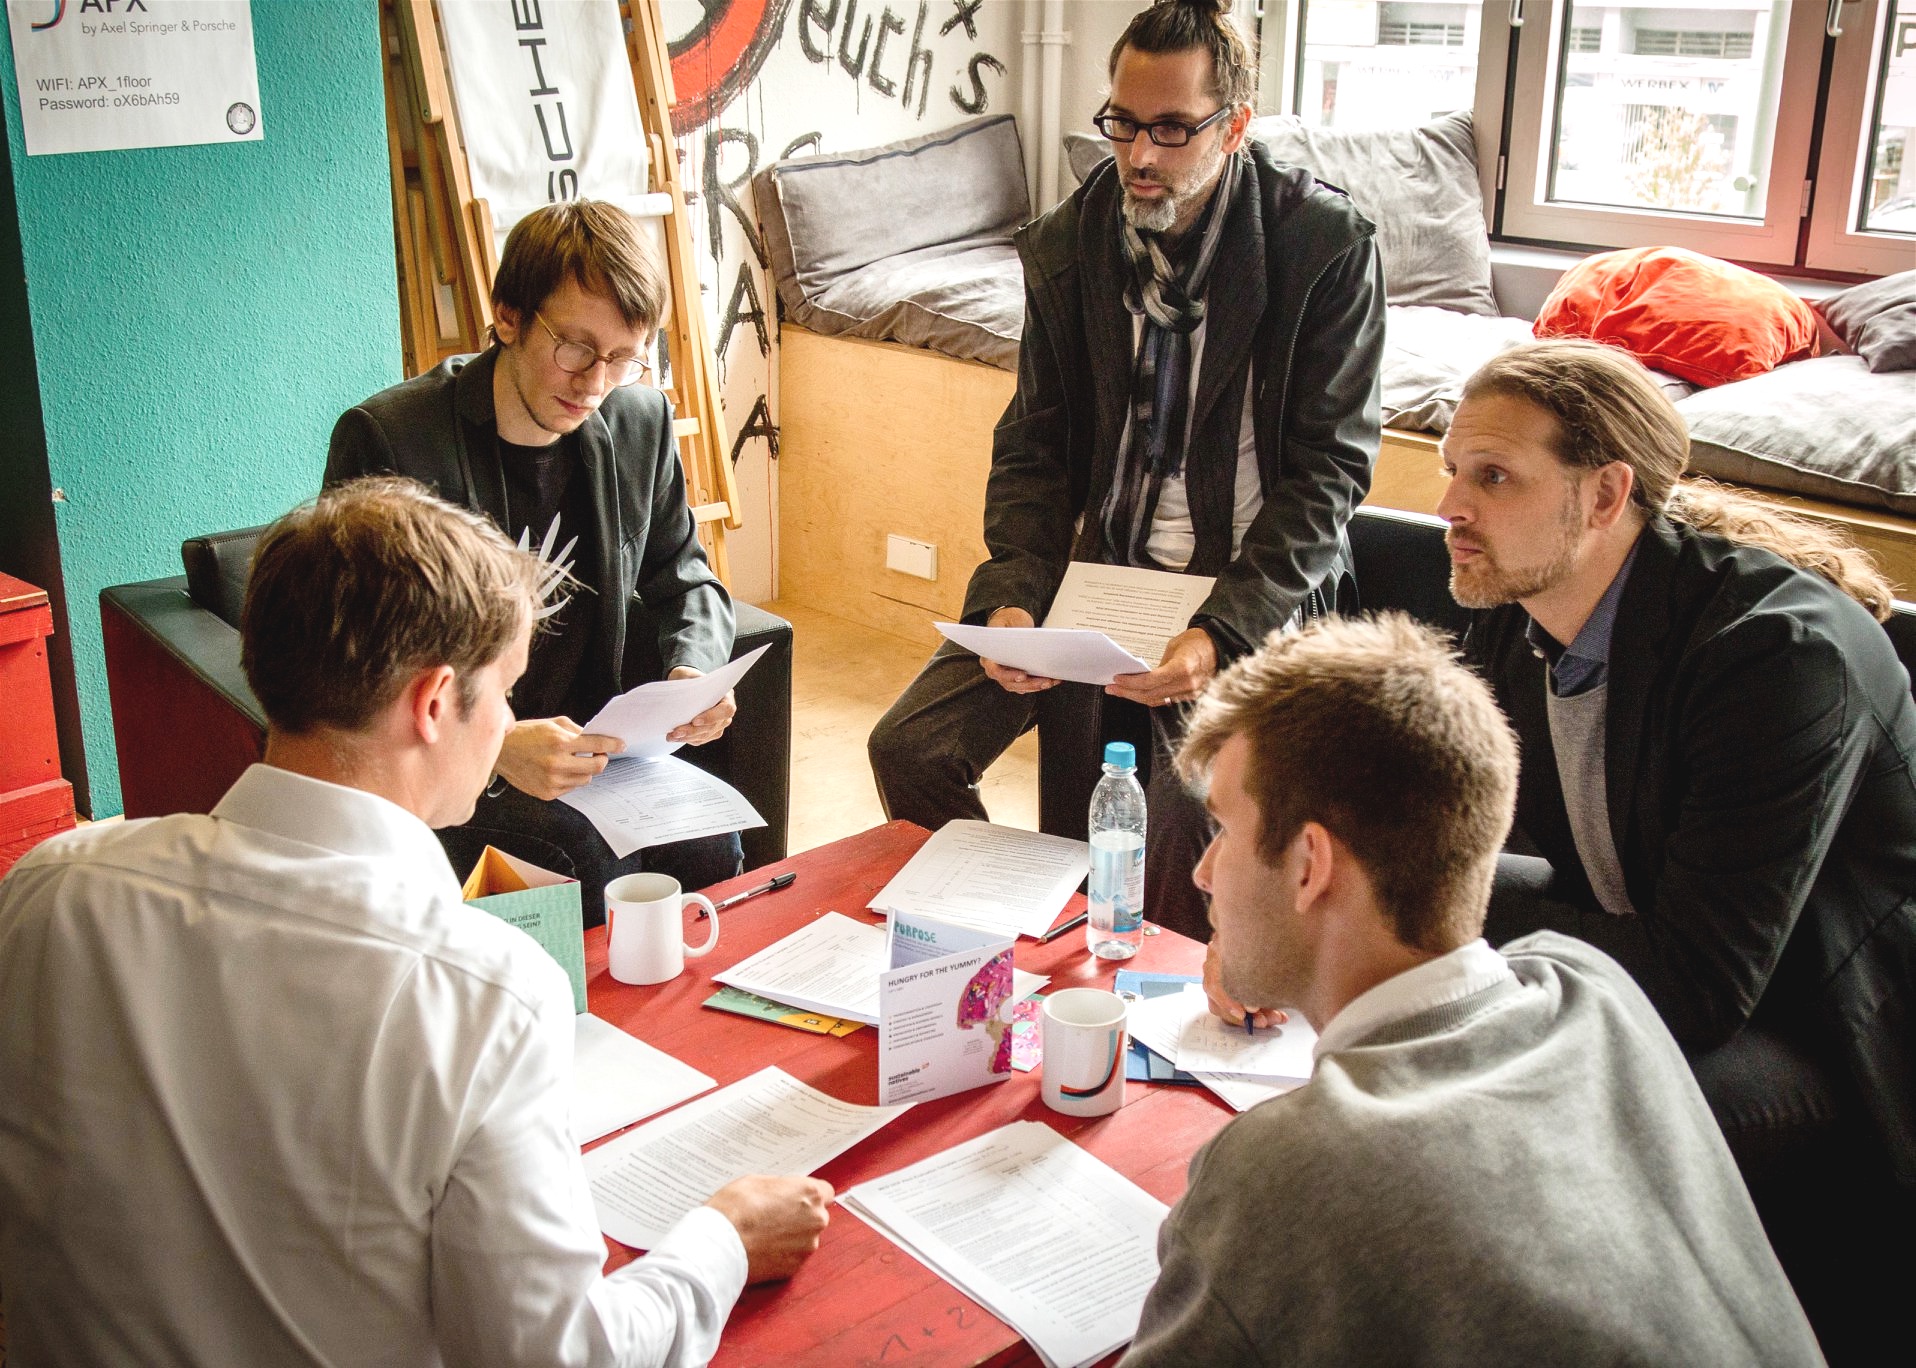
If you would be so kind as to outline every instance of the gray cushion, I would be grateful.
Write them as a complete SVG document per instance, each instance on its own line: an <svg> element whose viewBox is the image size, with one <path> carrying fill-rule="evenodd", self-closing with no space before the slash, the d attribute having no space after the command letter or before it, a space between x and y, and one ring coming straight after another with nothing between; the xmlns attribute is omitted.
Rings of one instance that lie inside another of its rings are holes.
<svg viewBox="0 0 1916 1368"><path fill-rule="evenodd" d="M1022 275L1009 235L1029 216L1022 154L1011 115L978 118L945 130L851 153L786 159L761 172L752 182L760 230L785 317L814 331L898 341L1014 369L1023 305Z"/></svg>
<svg viewBox="0 0 1916 1368"><path fill-rule="evenodd" d="M1916 372L1873 373L1861 357L1831 356L1790 363L1765 374L1695 393L1677 405L1691 428L1691 468L1714 477L1916 516Z"/></svg>
<svg viewBox="0 0 1916 1368"><path fill-rule="evenodd" d="M1014 118L1004 114L969 121L954 128L848 154L787 159L772 170L793 253L796 278L807 293L826 286L843 273L916 249L979 238L1006 236L1030 214L1023 164Z"/></svg>
<svg viewBox="0 0 1916 1368"><path fill-rule="evenodd" d="M1251 135L1265 142L1279 161L1306 167L1320 180L1347 192L1358 208L1377 225L1379 247L1389 304L1435 306L1472 314L1497 315L1487 229L1483 213L1470 113L1451 113L1418 128L1357 132L1310 128L1293 115L1268 116L1252 120ZM1080 183L1110 154L1109 144L1093 133L1069 133L1063 138L1067 162Z"/></svg>
<svg viewBox="0 0 1916 1368"><path fill-rule="evenodd" d="M1830 296L1814 305L1847 348L1863 357L1872 371L1879 372L1916 369L1916 269L1868 282Z"/></svg>
<svg viewBox="0 0 1916 1368"><path fill-rule="evenodd" d="M1492 315L1499 313L1492 288L1489 242L1482 207L1470 113L1457 111L1412 129L1348 132L1308 127L1292 115L1254 119L1250 131L1270 148L1278 160L1306 167L1320 180L1344 190L1376 227L1389 304L1432 305L1468 313Z"/></svg>
<svg viewBox="0 0 1916 1368"><path fill-rule="evenodd" d="M1012 370L1016 369L1024 306L1023 278L1016 250L1008 237L968 244L934 246L892 257L839 277L829 287L809 297L802 317L793 320L826 333L895 341Z"/></svg>

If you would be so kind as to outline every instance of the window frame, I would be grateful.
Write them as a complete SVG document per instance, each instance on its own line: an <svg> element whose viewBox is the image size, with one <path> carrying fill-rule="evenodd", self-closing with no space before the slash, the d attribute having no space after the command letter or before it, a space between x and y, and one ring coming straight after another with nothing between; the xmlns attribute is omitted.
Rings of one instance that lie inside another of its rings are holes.
<svg viewBox="0 0 1916 1368"><path fill-rule="evenodd" d="M1916 268L1916 237L1854 229L1872 129L1864 126L1874 113L1883 44L1890 40L1884 0L1862 0L1845 5L1835 46L1829 92L1825 105L1823 141L1815 176L1815 188L1805 249L1806 267L1882 275Z"/></svg>

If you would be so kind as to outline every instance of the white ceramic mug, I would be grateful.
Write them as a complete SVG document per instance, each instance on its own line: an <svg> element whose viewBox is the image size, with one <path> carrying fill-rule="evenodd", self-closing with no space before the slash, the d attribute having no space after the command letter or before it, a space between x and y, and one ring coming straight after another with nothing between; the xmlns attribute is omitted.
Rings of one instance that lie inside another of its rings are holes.
<svg viewBox="0 0 1916 1368"><path fill-rule="evenodd" d="M1125 1100L1126 1002L1117 993L1097 988L1071 988L1054 991L1044 998L1042 1017L1042 1100L1051 1109L1073 1116L1102 1116L1116 1111Z"/></svg>
<svg viewBox="0 0 1916 1368"><path fill-rule="evenodd" d="M628 984L648 985L666 982L683 972L685 957L701 957L715 948L719 933L717 912L710 900L698 893L683 893L677 880L655 872L625 875L607 884L604 893L609 931L608 967L613 978ZM682 940L682 908L687 901L703 905L710 920L710 931L703 944L695 947Z"/></svg>

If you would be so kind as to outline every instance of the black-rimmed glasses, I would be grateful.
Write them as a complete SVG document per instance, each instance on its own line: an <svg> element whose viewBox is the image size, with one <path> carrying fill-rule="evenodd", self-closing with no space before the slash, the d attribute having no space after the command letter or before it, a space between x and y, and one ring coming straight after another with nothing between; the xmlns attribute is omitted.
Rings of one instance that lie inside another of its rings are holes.
<svg viewBox="0 0 1916 1368"><path fill-rule="evenodd" d="M1162 147L1182 147L1200 132L1229 115L1236 106L1227 105L1196 124L1170 119L1147 123L1102 111L1091 120L1102 136L1111 142L1132 143L1141 132L1147 134L1153 143Z"/></svg>
<svg viewBox="0 0 1916 1368"><path fill-rule="evenodd" d="M554 361L567 374L580 375L590 372L596 364L603 362L607 368L608 377L613 387L625 387L641 382L649 377L653 369L651 361L642 355L627 356L601 355L586 343L560 336L535 310L535 318L554 341Z"/></svg>

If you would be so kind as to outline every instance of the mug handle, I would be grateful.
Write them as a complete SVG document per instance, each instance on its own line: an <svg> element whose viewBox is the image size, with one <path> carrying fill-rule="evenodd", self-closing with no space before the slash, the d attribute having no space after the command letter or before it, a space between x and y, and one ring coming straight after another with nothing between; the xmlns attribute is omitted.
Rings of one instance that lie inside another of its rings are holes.
<svg viewBox="0 0 1916 1368"><path fill-rule="evenodd" d="M683 895L683 902L702 904L708 914L710 930L703 944L695 948L689 942L683 945L684 954L689 958L703 957L716 946L719 934L718 913L711 901L702 894L689 892Z"/></svg>

